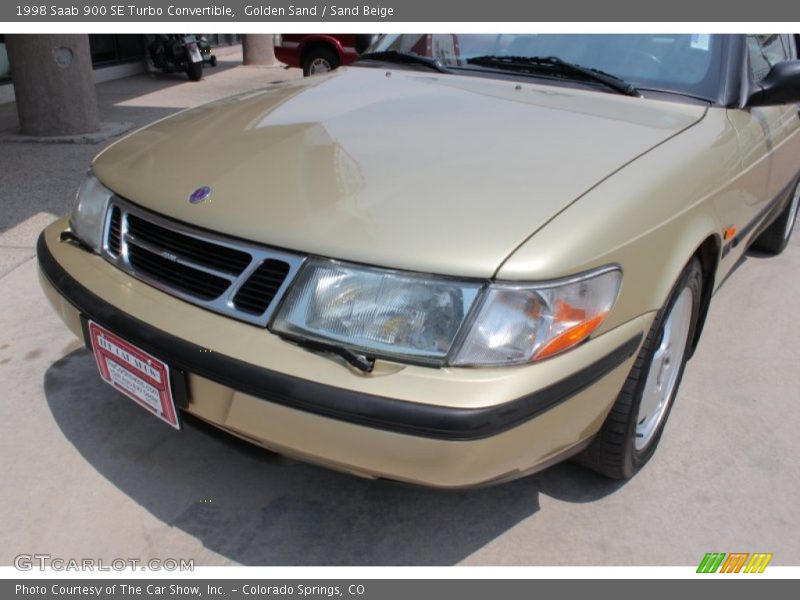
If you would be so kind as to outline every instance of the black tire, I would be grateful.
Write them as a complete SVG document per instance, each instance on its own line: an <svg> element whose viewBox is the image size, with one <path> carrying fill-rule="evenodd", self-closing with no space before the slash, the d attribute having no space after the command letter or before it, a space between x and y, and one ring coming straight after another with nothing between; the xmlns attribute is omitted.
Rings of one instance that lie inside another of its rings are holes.
<svg viewBox="0 0 800 600"><path fill-rule="evenodd" d="M215 55L211 55L210 60L209 58L209 63L212 68L217 66L218 62L217 58Z"/></svg>
<svg viewBox="0 0 800 600"><path fill-rule="evenodd" d="M784 209L771 225L760 234L754 241L751 246L752 248L769 254L776 255L780 254L787 246L791 236L798 213L797 204L800 199L800 182L798 182L793 190L788 203Z"/></svg>
<svg viewBox="0 0 800 600"><path fill-rule="evenodd" d="M187 65L186 71L189 79L192 81L200 81L202 78L202 62L195 63L189 62Z"/></svg>
<svg viewBox="0 0 800 600"><path fill-rule="evenodd" d="M336 69L339 65L339 58L336 52L332 49L326 46L315 46L308 50L303 61L303 72L304 76L308 76L312 74L318 74L324 72L319 68L327 68L327 72Z"/></svg>
<svg viewBox="0 0 800 600"><path fill-rule="evenodd" d="M678 391L688 357L691 353L691 345L696 329L702 293L702 269L698 258L693 258L683 271L663 308L659 311L617 399L600 430L588 448L574 458L576 462L612 479L627 479L636 474L652 456L656 449ZM670 313L678 298L686 287L691 290L693 300L686 344L680 360L676 382L666 403L665 413L651 435L649 442L641 449L635 448L637 420L644 389L656 350L661 343L666 316Z"/></svg>

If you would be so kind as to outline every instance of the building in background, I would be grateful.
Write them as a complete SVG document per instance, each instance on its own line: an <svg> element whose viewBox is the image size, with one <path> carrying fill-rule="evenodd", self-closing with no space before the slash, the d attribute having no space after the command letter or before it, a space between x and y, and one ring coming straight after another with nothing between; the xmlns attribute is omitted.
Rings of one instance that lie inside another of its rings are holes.
<svg viewBox="0 0 800 600"><path fill-rule="evenodd" d="M8 80L10 75L10 66L7 55L4 36L0 33L0 84L6 80Z"/></svg>
<svg viewBox="0 0 800 600"><path fill-rule="evenodd" d="M144 34L89 34L89 40L94 83L99 83L138 74L147 71L146 56L147 40ZM15 97L12 81L13 75L6 50L5 36L0 33L0 103L13 102ZM231 45L241 43L243 37L239 34L205 34L211 46Z"/></svg>

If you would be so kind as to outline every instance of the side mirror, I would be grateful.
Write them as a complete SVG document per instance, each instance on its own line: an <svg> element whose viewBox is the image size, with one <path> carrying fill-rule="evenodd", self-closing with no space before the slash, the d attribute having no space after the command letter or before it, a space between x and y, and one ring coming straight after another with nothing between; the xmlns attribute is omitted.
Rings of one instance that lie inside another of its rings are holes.
<svg viewBox="0 0 800 600"><path fill-rule="evenodd" d="M775 64L764 79L753 85L747 102L747 106L763 106L796 103L800 103L800 60L791 60Z"/></svg>

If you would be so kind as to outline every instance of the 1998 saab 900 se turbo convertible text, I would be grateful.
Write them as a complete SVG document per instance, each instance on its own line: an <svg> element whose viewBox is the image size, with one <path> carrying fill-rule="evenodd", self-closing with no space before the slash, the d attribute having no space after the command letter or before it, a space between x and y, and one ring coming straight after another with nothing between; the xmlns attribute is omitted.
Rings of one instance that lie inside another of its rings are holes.
<svg viewBox="0 0 800 600"><path fill-rule="evenodd" d="M61 318L92 350L103 379L176 428L182 410L274 451L359 474L451 488L503 481L570 457L606 475L623 479L636 473L655 451L687 361L696 346L713 292L748 246L779 254L788 243L800 200L800 64L792 35L387 35L354 64L333 74L269 87L195 108L151 125L110 146L94 160L71 215L46 228L37 244L42 286Z"/></svg>

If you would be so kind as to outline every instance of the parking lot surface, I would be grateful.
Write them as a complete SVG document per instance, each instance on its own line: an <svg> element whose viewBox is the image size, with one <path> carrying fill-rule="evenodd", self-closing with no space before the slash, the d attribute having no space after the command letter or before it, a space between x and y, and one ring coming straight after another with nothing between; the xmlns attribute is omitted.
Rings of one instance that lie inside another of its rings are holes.
<svg viewBox="0 0 800 600"><path fill-rule="evenodd" d="M796 318L800 288L800 234L779 258L749 253L714 298L699 349L690 363L658 453L642 472L629 482L611 482L571 464L561 464L537 475L492 488L445 492L353 477L280 457L191 422L177 433L99 380L93 359L55 315L38 287L34 245L43 226L70 209L73 195L91 159L104 145L0 143L0 471L3 481L0 509L4 522L0 564L10 565L17 554L46 553L63 558L193 558L196 565L561 565L696 565L706 552L773 552L773 564L800 564L800 529L795 512L800 491L800 321ZM142 75L97 86L102 120L142 125L185 107L299 74L294 70L241 68L234 48L201 83L190 83L180 76ZM14 105L0 105L0 133L16 128Z"/></svg>

